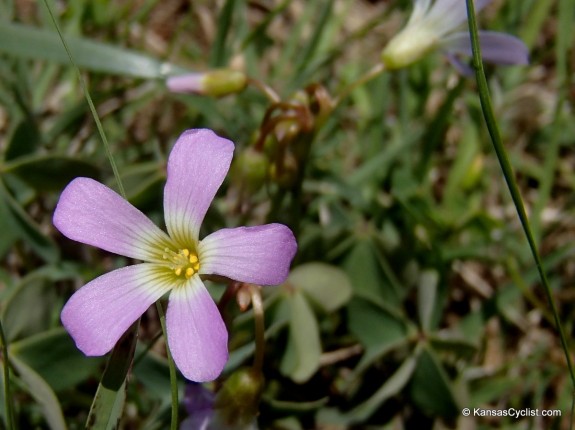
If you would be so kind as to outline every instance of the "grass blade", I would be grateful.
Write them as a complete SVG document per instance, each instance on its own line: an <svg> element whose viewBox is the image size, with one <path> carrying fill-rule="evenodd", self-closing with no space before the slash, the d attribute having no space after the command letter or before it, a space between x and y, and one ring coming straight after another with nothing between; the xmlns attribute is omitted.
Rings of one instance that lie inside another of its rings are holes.
<svg viewBox="0 0 575 430"><path fill-rule="evenodd" d="M506 151L503 145L492 107L487 81L483 67L473 0L466 0L470 36L472 44L473 62L480 100L483 113L492 142L495 151L520 220L538 271L548 302L553 314L556 327L560 337L573 387L575 387L575 376L567 342L550 286L546 275L530 225L519 189Z"/></svg>
<svg viewBox="0 0 575 430"><path fill-rule="evenodd" d="M68 47L76 65L88 70L135 77L153 79L162 79L170 75L176 74L189 73L189 71L169 63L161 61L134 51L97 42L77 37L67 37ZM0 51L22 58L50 60L62 64L69 64L70 60L58 34L50 31L16 23L0 22Z"/></svg>

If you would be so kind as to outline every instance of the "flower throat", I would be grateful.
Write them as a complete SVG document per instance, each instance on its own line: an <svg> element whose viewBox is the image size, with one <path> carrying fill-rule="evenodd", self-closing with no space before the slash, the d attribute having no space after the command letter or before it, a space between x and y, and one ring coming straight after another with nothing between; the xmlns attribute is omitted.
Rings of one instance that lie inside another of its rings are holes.
<svg viewBox="0 0 575 430"><path fill-rule="evenodd" d="M190 279L193 275L199 271L200 265L198 257L195 252L190 252L187 248L181 249L175 252L168 248L165 248L162 257L169 262L169 266L174 272L176 276L180 277L185 276L186 279Z"/></svg>

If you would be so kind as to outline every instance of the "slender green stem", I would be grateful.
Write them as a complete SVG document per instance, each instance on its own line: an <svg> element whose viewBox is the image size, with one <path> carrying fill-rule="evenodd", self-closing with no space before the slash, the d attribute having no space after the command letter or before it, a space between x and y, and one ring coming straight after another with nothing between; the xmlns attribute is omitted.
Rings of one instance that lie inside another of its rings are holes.
<svg viewBox="0 0 575 430"><path fill-rule="evenodd" d="M169 349L167 341L167 332L165 320L165 313L161 301L157 301L156 306L160 317L160 321L166 344L166 351L168 362L170 378L172 404L171 413L171 423L170 430L178 430L178 390L176 368Z"/></svg>
<svg viewBox="0 0 575 430"><path fill-rule="evenodd" d="M360 86L365 84L371 80L375 78L381 74L385 71L385 67L383 63L379 63L376 65L366 73L358 79L350 84L349 86L345 87L335 100L333 109L335 110L340 103L351 94L354 90Z"/></svg>
<svg viewBox="0 0 575 430"><path fill-rule="evenodd" d="M251 284L249 285L254 316L255 334L255 353L253 366L253 370L259 373L262 371L263 365L265 346L264 310L260 287Z"/></svg>
<svg viewBox="0 0 575 430"><path fill-rule="evenodd" d="M114 176L116 180L119 192L125 199L126 195L122 182L106 136L101 122L91 97L84 79L72 56L72 54L65 40L55 17L49 5L47 0L43 0L48 11L67 54L74 68L93 117L104 146L106 154L113 171Z"/></svg>
<svg viewBox="0 0 575 430"><path fill-rule="evenodd" d="M269 101L273 103L278 103L282 101L280 97L275 90L268 85L262 81L254 78L249 78L248 81L249 83L258 89L267 97Z"/></svg>
<svg viewBox="0 0 575 430"><path fill-rule="evenodd" d="M109 357L88 416L87 426L92 426L95 420L106 422L112 415L117 413L114 409L118 403L123 404L125 396L126 379L131 367L137 340L138 329L140 320L138 319L121 338L114 347ZM100 119L81 73L75 62L54 15L47 0L43 0L70 61L76 73L104 146L106 154L113 171L120 194L125 198L126 194L115 162Z"/></svg>
<svg viewBox="0 0 575 430"><path fill-rule="evenodd" d="M4 388L6 419L7 428L10 429L16 428L14 426L14 416L12 404L12 398L10 382L10 374L8 354L8 346L7 342L1 321L0 322L0 338L2 345L3 366Z"/></svg>
<svg viewBox="0 0 575 430"><path fill-rule="evenodd" d="M482 109L489 133L509 190L534 259L551 310L564 352L573 387L575 388L575 376L567 342L550 286L533 236L520 192L514 177L513 171L501 139L496 120L492 108L488 86L483 67L473 0L466 0L468 15L469 29L472 45L473 61Z"/></svg>

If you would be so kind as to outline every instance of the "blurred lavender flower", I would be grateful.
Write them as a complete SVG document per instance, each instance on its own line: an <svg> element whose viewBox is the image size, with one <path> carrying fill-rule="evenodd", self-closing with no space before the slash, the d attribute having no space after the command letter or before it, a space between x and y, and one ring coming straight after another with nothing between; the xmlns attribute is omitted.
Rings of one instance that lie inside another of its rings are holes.
<svg viewBox="0 0 575 430"><path fill-rule="evenodd" d="M189 416L181 423L179 430L257 430L258 426L254 415L247 422L243 423L236 422L232 423L226 421L221 413L221 406L218 408L215 394L200 384L196 383L191 383L186 386L183 403Z"/></svg>
<svg viewBox="0 0 575 430"><path fill-rule="evenodd" d="M472 69L457 59L458 55L471 55L471 41L468 31L455 31L467 22L466 0L414 0L414 8L406 27L392 39L384 49L382 53L382 60L387 69L396 69L406 67L419 60L428 53L436 49L440 49L447 54L451 62L462 72L467 74ZM496 32L480 31L479 35L483 59L488 62L510 65L528 63L528 49L521 40L511 35ZM475 8L478 13L492 0L475 0Z"/></svg>
<svg viewBox="0 0 575 430"><path fill-rule="evenodd" d="M240 92L244 90L248 82L248 78L243 72L226 69L219 69L201 73L191 73L183 75L174 76L167 78L166 83L169 90L176 93L190 93L218 97Z"/></svg>
<svg viewBox="0 0 575 430"><path fill-rule="evenodd" d="M208 429L214 413L215 394L198 383L191 383L186 385L184 397L184 405L189 415L182 423L179 430L206 430Z"/></svg>
<svg viewBox="0 0 575 430"><path fill-rule="evenodd" d="M201 279L201 275L215 274L239 281L264 285L280 284L286 279L297 245L292 232L282 224L222 229L199 240L200 227L210 204L228 171L234 150L234 144L208 130L188 130L180 136L169 156L164 194L165 222L169 235L157 227L141 212L109 188L91 179L77 177L63 191L54 214L53 224L68 238L145 262L118 269L97 278L78 290L64 306L61 316L63 324L81 351L90 356L104 355L111 350L121 336L146 310L153 303L170 291L166 320L168 343L175 363L186 378L196 381L213 380L220 374L228 358L226 327L216 306Z"/></svg>

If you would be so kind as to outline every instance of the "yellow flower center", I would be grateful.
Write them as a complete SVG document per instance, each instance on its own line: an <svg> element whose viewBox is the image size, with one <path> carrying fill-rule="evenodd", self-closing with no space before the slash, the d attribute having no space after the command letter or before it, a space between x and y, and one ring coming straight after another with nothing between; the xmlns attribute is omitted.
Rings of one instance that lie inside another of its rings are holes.
<svg viewBox="0 0 575 430"><path fill-rule="evenodd" d="M175 252L168 248L165 248L162 257L167 260L169 266L174 272L176 276L180 277L184 276L186 279L190 279L193 275L199 271L200 267L198 256L195 252L191 252L187 249L181 249Z"/></svg>

